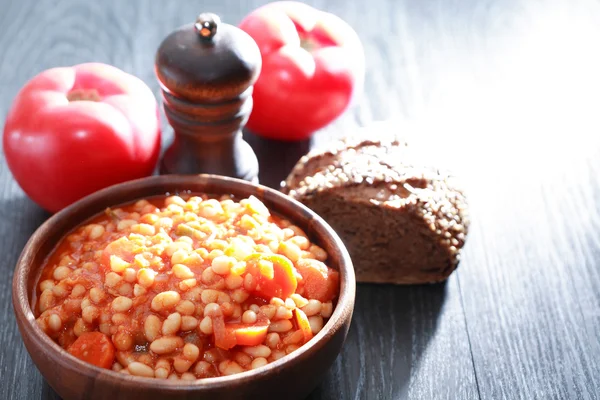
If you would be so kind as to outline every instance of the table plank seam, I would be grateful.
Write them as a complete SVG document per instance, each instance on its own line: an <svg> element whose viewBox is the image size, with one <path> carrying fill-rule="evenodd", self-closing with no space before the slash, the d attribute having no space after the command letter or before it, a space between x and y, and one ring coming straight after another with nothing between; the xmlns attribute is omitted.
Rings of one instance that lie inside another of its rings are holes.
<svg viewBox="0 0 600 400"><path fill-rule="evenodd" d="M462 313L464 321L465 329L468 345L470 358L471 360L475 381L475 385L477 390L478 399L480 400L482 399L481 394L478 376L473 352L472 347L467 318L465 310L462 287L460 280L460 275L459 271L456 271L457 279L458 291Z"/></svg>

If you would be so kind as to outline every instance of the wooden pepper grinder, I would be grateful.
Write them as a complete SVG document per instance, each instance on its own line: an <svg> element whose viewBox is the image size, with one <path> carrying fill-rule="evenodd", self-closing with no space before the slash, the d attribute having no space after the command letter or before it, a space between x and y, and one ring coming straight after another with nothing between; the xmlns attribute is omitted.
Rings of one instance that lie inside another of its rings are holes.
<svg viewBox="0 0 600 400"><path fill-rule="evenodd" d="M258 77L262 62L258 46L250 36L235 26L221 23L219 17L208 12L198 15L196 22L179 28L164 39L156 54L155 71L162 90L165 114L175 134L174 141L166 151L160 164L160 174L180 173L185 174L210 173L238 178L258 182L258 161L251 147L243 140L241 131L252 110L252 86Z"/></svg>

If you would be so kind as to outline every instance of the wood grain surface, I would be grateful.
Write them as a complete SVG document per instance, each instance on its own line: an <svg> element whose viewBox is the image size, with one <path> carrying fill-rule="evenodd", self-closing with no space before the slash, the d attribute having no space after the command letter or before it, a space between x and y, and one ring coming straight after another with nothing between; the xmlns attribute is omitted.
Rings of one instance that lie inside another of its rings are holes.
<svg viewBox="0 0 600 400"><path fill-rule="evenodd" d="M364 97L344 116L307 143L282 144L247 135L259 158L262 182L275 187L304 152L375 121L391 121L378 129L392 129L407 135L421 155L455 171L463 179L472 207L473 223L460 267L444 285L405 287L358 284L355 316L344 350L310 399L600 399L600 180L600 2L596 0L315 0L308 3L335 13L352 24L362 38L367 58L367 73ZM107 62L144 79L158 96L158 88L153 71L154 51L164 36L202 11L213 11L232 24L264 1L215 0L121 1L0 0L0 124L19 88L35 74L47 68L89 61ZM2 154L0 161L0 284L0 399L54 399L58 396L44 382L23 347L11 309L10 288L13 267L27 238L49 216L30 201L13 181Z"/></svg>

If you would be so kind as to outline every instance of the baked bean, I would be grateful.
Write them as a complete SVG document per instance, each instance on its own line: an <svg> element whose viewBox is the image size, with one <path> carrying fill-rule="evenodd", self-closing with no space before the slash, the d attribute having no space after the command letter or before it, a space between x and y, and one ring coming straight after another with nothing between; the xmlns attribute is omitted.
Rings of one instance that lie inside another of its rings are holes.
<svg viewBox="0 0 600 400"><path fill-rule="evenodd" d="M123 272L123 277L126 282L133 283L137 281L137 271L133 268L126 268Z"/></svg>
<svg viewBox="0 0 600 400"><path fill-rule="evenodd" d="M76 284L71 291L71 297L81 297L87 292L86 288L82 285L80 284Z"/></svg>
<svg viewBox="0 0 600 400"><path fill-rule="evenodd" d="M173 359L173 366L175 370L179 373L183 373L188 371L191 366L193 362L185 358L181 357L177 357Z"/></svg>
<svg viewBox="0 0 600 400"><path fill-rule="evenodd" d="M193 278L191 279L186 279L181 281L178 286L179 286L180 290L185 291L190 290L188 289L194 288L197 284L197 280Z"/></svg>
<svg viewBox="0 0 600 400"><path fill-rule="evenodd" d="M284 306L285 304L285 303L282 299L277 297L273 297L270 301L270 304L277 306Z"/></svg>
<svg viewBox="0 0 600 400"><path fill-rule="evenodd" d="M321 315L323 318L327 318L331 317L333 309L333 306L331 302L326 302L328 303L323 303L321 309Z"/></svg>
<svg viewBox="0 0 600 400"><path fill-rule="evenodd" d="M145 269L140 269L137 273L137 279L139 284L144 287L147 288L151 287L154 283L156 272L151 269L147 268L143 268Z"/></svg>
<svg viewBox="0 0 600 400"><path fill-rule="evenodd" d="M323 249L316 245L311 245L309 249L309 250L313 255L316 260L324 262L327 258L327 253Z"/></svg>
<svg viewBox="0 0 600 400"><path fill-rule="evenodd" d="M80 317L75 323L73 327L73 333L78 337L85 332L86 332L90 329Z"/></svg>
<svg viewBox="0 0 600 400"><path fill-rule="evenodd" d="M150 315L146 317L144 324L144 334L146 338L149 342L153 342L158 336L162 328L162 322L156 315Z"/></svg>
<svg viewBox="0 0 600 400"><path fill-rule="evenodd" d="M65 279L71 274L71 269L65 266L58 266L55 270L54 269L53 278L58 281Z"/></svg>
<svg viewBox="0 0 600 400"><path fill-rule="evenodd" d="M190 268L182 264L176 264L172 266L172 271L175 276L180 279L189 279L194 278L194 274L190 269Z"/></svg>
<svg viewBox="0 0 600 400"><path fill-rule="evenodd" d="M178 249L172 254L171 258L171 262L174 266L176 264L180 264L184 263L187 258L189 253L183 249Z"/></svg>
<svg viewBox="0 0 600 400"><path fill-rule="evenodd" d="M274 317L275 320L282 319L291 319L293 316L292 310L291 310L284 306L280 306L278 307Z"/></svg>
<svg viewBox="0 0 600 400"><path fill-rule="evenodd" d="M290 310L292 310L296 308L296 305L293 299L289 298L288 297L285 301L285 307Z"/></svg>
<svg viewBox="0 0 600 400"><path fill-rule="evenodd" d="M233 360L238 363L241 367L245 368L249 367L252 361L252 358L248 355L242 352L235 352L233 356Z"/></svg>
<svg viewBox="0 0 600 400"><path fill-rule="evenodd" d="M90 225L89 236L90 239L93 240L99 239L105 232L105 228L101 225L97 224L92 224L94 225Z"/></svg>
<svg viewBox="0 0 600 400"><path fill-rule="evenodd" d="M67 296L69 291L69 289L68 285L64 282L60 282L51 289L51 290L53 294L56 298L63 298Z"/></svg>
<svg viewBox="0 0 600 400"><path fill-rule="evenodd" d="M193 381L197 379L195 375L189 372L184 372L181 376L181 380L189 381Z"/></svg>
<svg viewBox="0 0 600 400"><path fill-rule="evenodd" d="M232 291L231 295L231 299L235 302L239 304L243 303L247 300L250 295L246 290L240 288Z"/></svg>
<svg viewBox="0 0 600 400"><path fill-rule="evenodd" d="M133 293L133 287L130 283L126 282L122 282L118 287L118 293L122 296L130 297Z"/></svg>
<svg viewBox="0 0 600 400"><path fill-rule="evenodd" d="M155 371L149 366L139 362L133 362L128 365L128 369L131 374L136 376L149 377L154 377L155 375Z"/></svg>
<svg viewBox="0 0 600 400"><path fill-rule="evenodd" d="M114 272L109 272L105 277L105 286L111 288L116 287L117 284L123 280L122 276Z"/></svg>
<svg viewBox="0 0 600 400"><path fill-rule="evenodd" d="M166 336L157 339L153 341L150 345L150 350L157 354L165 354L170 353L174 351L178 348L183 346L183 339L179 337L175 336Z"/></svg>
<svg viewBox="0 0 600 400"><path fill-rule="evenodd" d="M189 300L181 300L176 307L176 311L183 315L193 315L195 311L195 306L193 302Z"/></svg>
<svg viewBox="0 0 600 400"><path fill-rule="evenodd" d="M144 287L136 283L133 288L133 292L134 296L138 297L144 295L147 291L148 290Z"/></svg>
<svg viewBox="0 0 600 400"><path fill-rule="evenodd" d="M41 293L39 301L39 308L41 312L43 312L51 308L54 304L55 300L54 295L51 289L46 289Z"/></svg>
<svg viewBox="0 0 600 400"><path fill-rule="evenodd" d="M170 314L167 318L163 323L162 328L162 334L166 336L173 335L178 332L181 327L182 318L180 313L176 312L177 313Z"/></svg>
<svg viewBox="0 0 600 400"><path fill-rule="evenodd" d="M214 272L220 275L225 276L229 274L231 267L237 262L234 258L222 255L215 257L212 261L211 266Z"/></svg>
<svg viewBox="0 0 600 400"><path fill-rule="evenodd" d="M42 281L39 285L39 287L40 291L51 290L55 285L54 281L49 279Z"/></svg>
<svg viewBox="0 0 600 400"><path fill-rule="evenodd" d="M211 364L205 361L198 361L194 369L194 373L199 376L202 377L208 377L212 375L212 370L213 368Z"/></svg>
<svg viewBox="0 0 600 400"><path fill-rule="evenodd" d="M230 375L243 372L244 370L239 364L234 361L226 360L227 361L222 361L219 365L219 371L224 375Z"/></svg>
<svg viewBox="0 0 600 400"><path fill-rule="evenodd" d="M54 331L59 331L62 327L62 321L59 315L55 314L51 314L48 318L48 322L47 323L49 328Z"/></svg>
<svg viewBox="0 0 600 400"><path fill-rule="evenodd" d="M112 340L114 345L117 350L123 351L127 351L133 349L133 339L130 333L124 330L119 330L114 336Z"/></svg>
<svg viewBox="0 0 600 400"><path fill-rule="evenodd" d="M197 346L191 343L186 343L183 348L182 353L185 358L189 360L193 363L194 362L198 359L200 350Z"/></svg>
<svg viewBox="0 0 600 400"><path fill-rule="evenodd" d="M253 360L251 364L251 369L255 369L259 368L268 364L267 358L259 357Z"/></svg>
<svg viewBox="0 0 600 400"><path fill-rule="evenodd" d="M246 324L252 324L256 322L257 320L257 316L255 312L251 310L248 310L244 312L242 316L242 322Z"/></svg>
<svg viewBox="0 0 600 400"><path fill-rule="evenodd" d="M90 299L93 303L97 304L101 303L104 299L106 295L104 291L102 289L98 288L91 288L90 291Z"/></svg>
<svg viewBox="0 0 600 400"><path fill-rule="evenodd" d="M133 302L130 298L122 296L119 296L114 299L112 303L112 309L117 312L125 312L129 310L132 306Z"/></svg>
<svg viewBox="0 0 600 400"><path fill-rule="evenodd" d="M313 334L317 334L323 327L324 321L323 322L323 317L320 315L313 315L315 316L308 317L308 320Z"/></svg>
<svg viewBox="0 0 600 400"><path fill-rule="evenodd" d="M294 351L298 349L300 347L296 344L291 344L286 346L285 351L286 354L289 354Z"/></svg>
<svg viewBox="0 0 600 400"><path fill-rule="evenodd" d="M78 314L81 310L81 305L82 301L83 300L79 299L70 298L70 299L65 300L62 307L64 311L70 314Z"/></svg>
<svg viewBox="0 0 600 400"><path fill-rule="evenodd" d="M310 241L304 236L295 236L288 240L289 241L299 247L300 250L308 250L310 246Z"/></svg>
<svg viewBox="0 0 600 400"><path fill-rule="evenodd" d="M281 320L270 323L269 328L268 327L269 332L277 332L279 333L286 332L292 329L293 325L292 324L289 320Z"/></svg>
<svg viewBox="0 0 600 400"><path fill-rule="evenodd" d="M316 315L320 313L321 312L322 304L319 300L311 299L308 302L308 304L301 308L302 310L308 317Z"/></svg>
<svg viewBox="0 0 600 400"><path fill-rule="evenodd" d="M126 268L130 267L131 264L125 261L121 258L115 255L111 255L110 258L110 266L112 271L116 273L122 273Z"/></svg>
<svg viewBox="0 0 600 400"><path fill-rule="evenodd" d="M195 317L189 316L188 317L187 315L182 317L181 328L182 331L190 331L194 329L198 326L198 321Z"/></svg>
<svg viewBox="0 0 600 400"><path fill-rule="evenodd" d="M280 350L273 350L270 357L269 356L269 361L275 361L285 356L286 354L284 351Z"/></svg>
<svg viewBox="0 0 600 400"><path fill-rule="evenodd" d="M158 294L154 297L151 303L151 308L155 311L160 311L169 309L174 307L180 300L180 294L174 291L166 291Z"/></svg>
<svg viewBox="0 0 600 400"><path fill-rule="evenodd" d="M99 317L100 313L98 308L92 305L91 305L82 309L82 318L86 323L91 324Z"/></svg>
<svg viewBox="0 0 600 400"><path fill-rule="evenodd" d="M114 313L111 318L111 322L115 325L120 325L124 324L127 320L128 318L126 314L120 313Z"/></svg>
<svg viewBox="0 0 600 400"><path fill-rule="evenodd" d="M243 285L244 279L239 275L235 275L237 274L230 273L225 279L225 284L228 289L235 289L239 288Z"/></svg>
<svg viewBox="0 0 600 400"><path fill-rule="evenodd" d="M277 311L277 306L271 305L265 305L260 307L260 311L269 319L273 319L274 318Z"/></svg>
<svg viewBox="0 0 600 400"><path fill-rule="evenodd" d="M202 292L201 297L202 301L204 304L215 303L217 302L219 295L219 291L212 289L206 289Z"/></svg>
<svg viewBox="0 0 600 400"><path fill-rule="evenodd" d="M244 346L243 351L254 358L261 357L265 358L269 357L271 353L271 349L268 346L264 345L258 345L256 346L251 346L245 347Z"/></svg>
<svg viewBox="0 0 600 400"><path fill-rule="evenodd" d="M155 366L155 377L163 379L166 379L169 375L171 371L171 365L169 361L168 360L163 358L160 358L156 361Z"/></svg>
<svg viewBox="0 0 600 400"><path fill-rule="evenodd" d="M199 328L201 332L207 335L209 335L213 333L213 329L212 320L210 317L206 316L207 317L204 317L200 323Z"/></svg>
<svg viewBox="0 0 600 400"><path fill-rule="evenodd" d="M86 298L82 299L80 306L82 310L88 306L90 306L92 304L88 297L84 297Z"/></svg>

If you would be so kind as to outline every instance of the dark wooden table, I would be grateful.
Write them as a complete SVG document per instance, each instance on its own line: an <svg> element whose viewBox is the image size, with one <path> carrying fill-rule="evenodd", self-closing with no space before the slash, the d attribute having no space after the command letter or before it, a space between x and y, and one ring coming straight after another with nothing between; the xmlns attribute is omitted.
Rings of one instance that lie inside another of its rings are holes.
<svg viewBox="0 0 600 400"><path fill-rule="evenodd" d="M262 182L274 186L305 151L374 121L390 120L394 130L406 134L442 166L451 168L464 179L472 207L473 224L461 265L444 285L403 287L358 284L355 314L345 349L310 399L600 399L600 176L600 2L589 0L314 0L314 5L336 13L356 27L363 40L367 57L366 91L361 102L309 144L285 145L249 137L261 160ZM263 1L106 0L100 1L0 0L0 124L19 88L33 75L47 68L89 61L111 63L142 78L159 94L153 72L153 56L158 43L172 29L191 20L199 11L213 11L232 24ZM0 159L0 394L0 399L58 398L33 365L22 344L13 315L10 297L12 269L26 240L48 216L24 195L12 178L2 155Z"/></svg>

